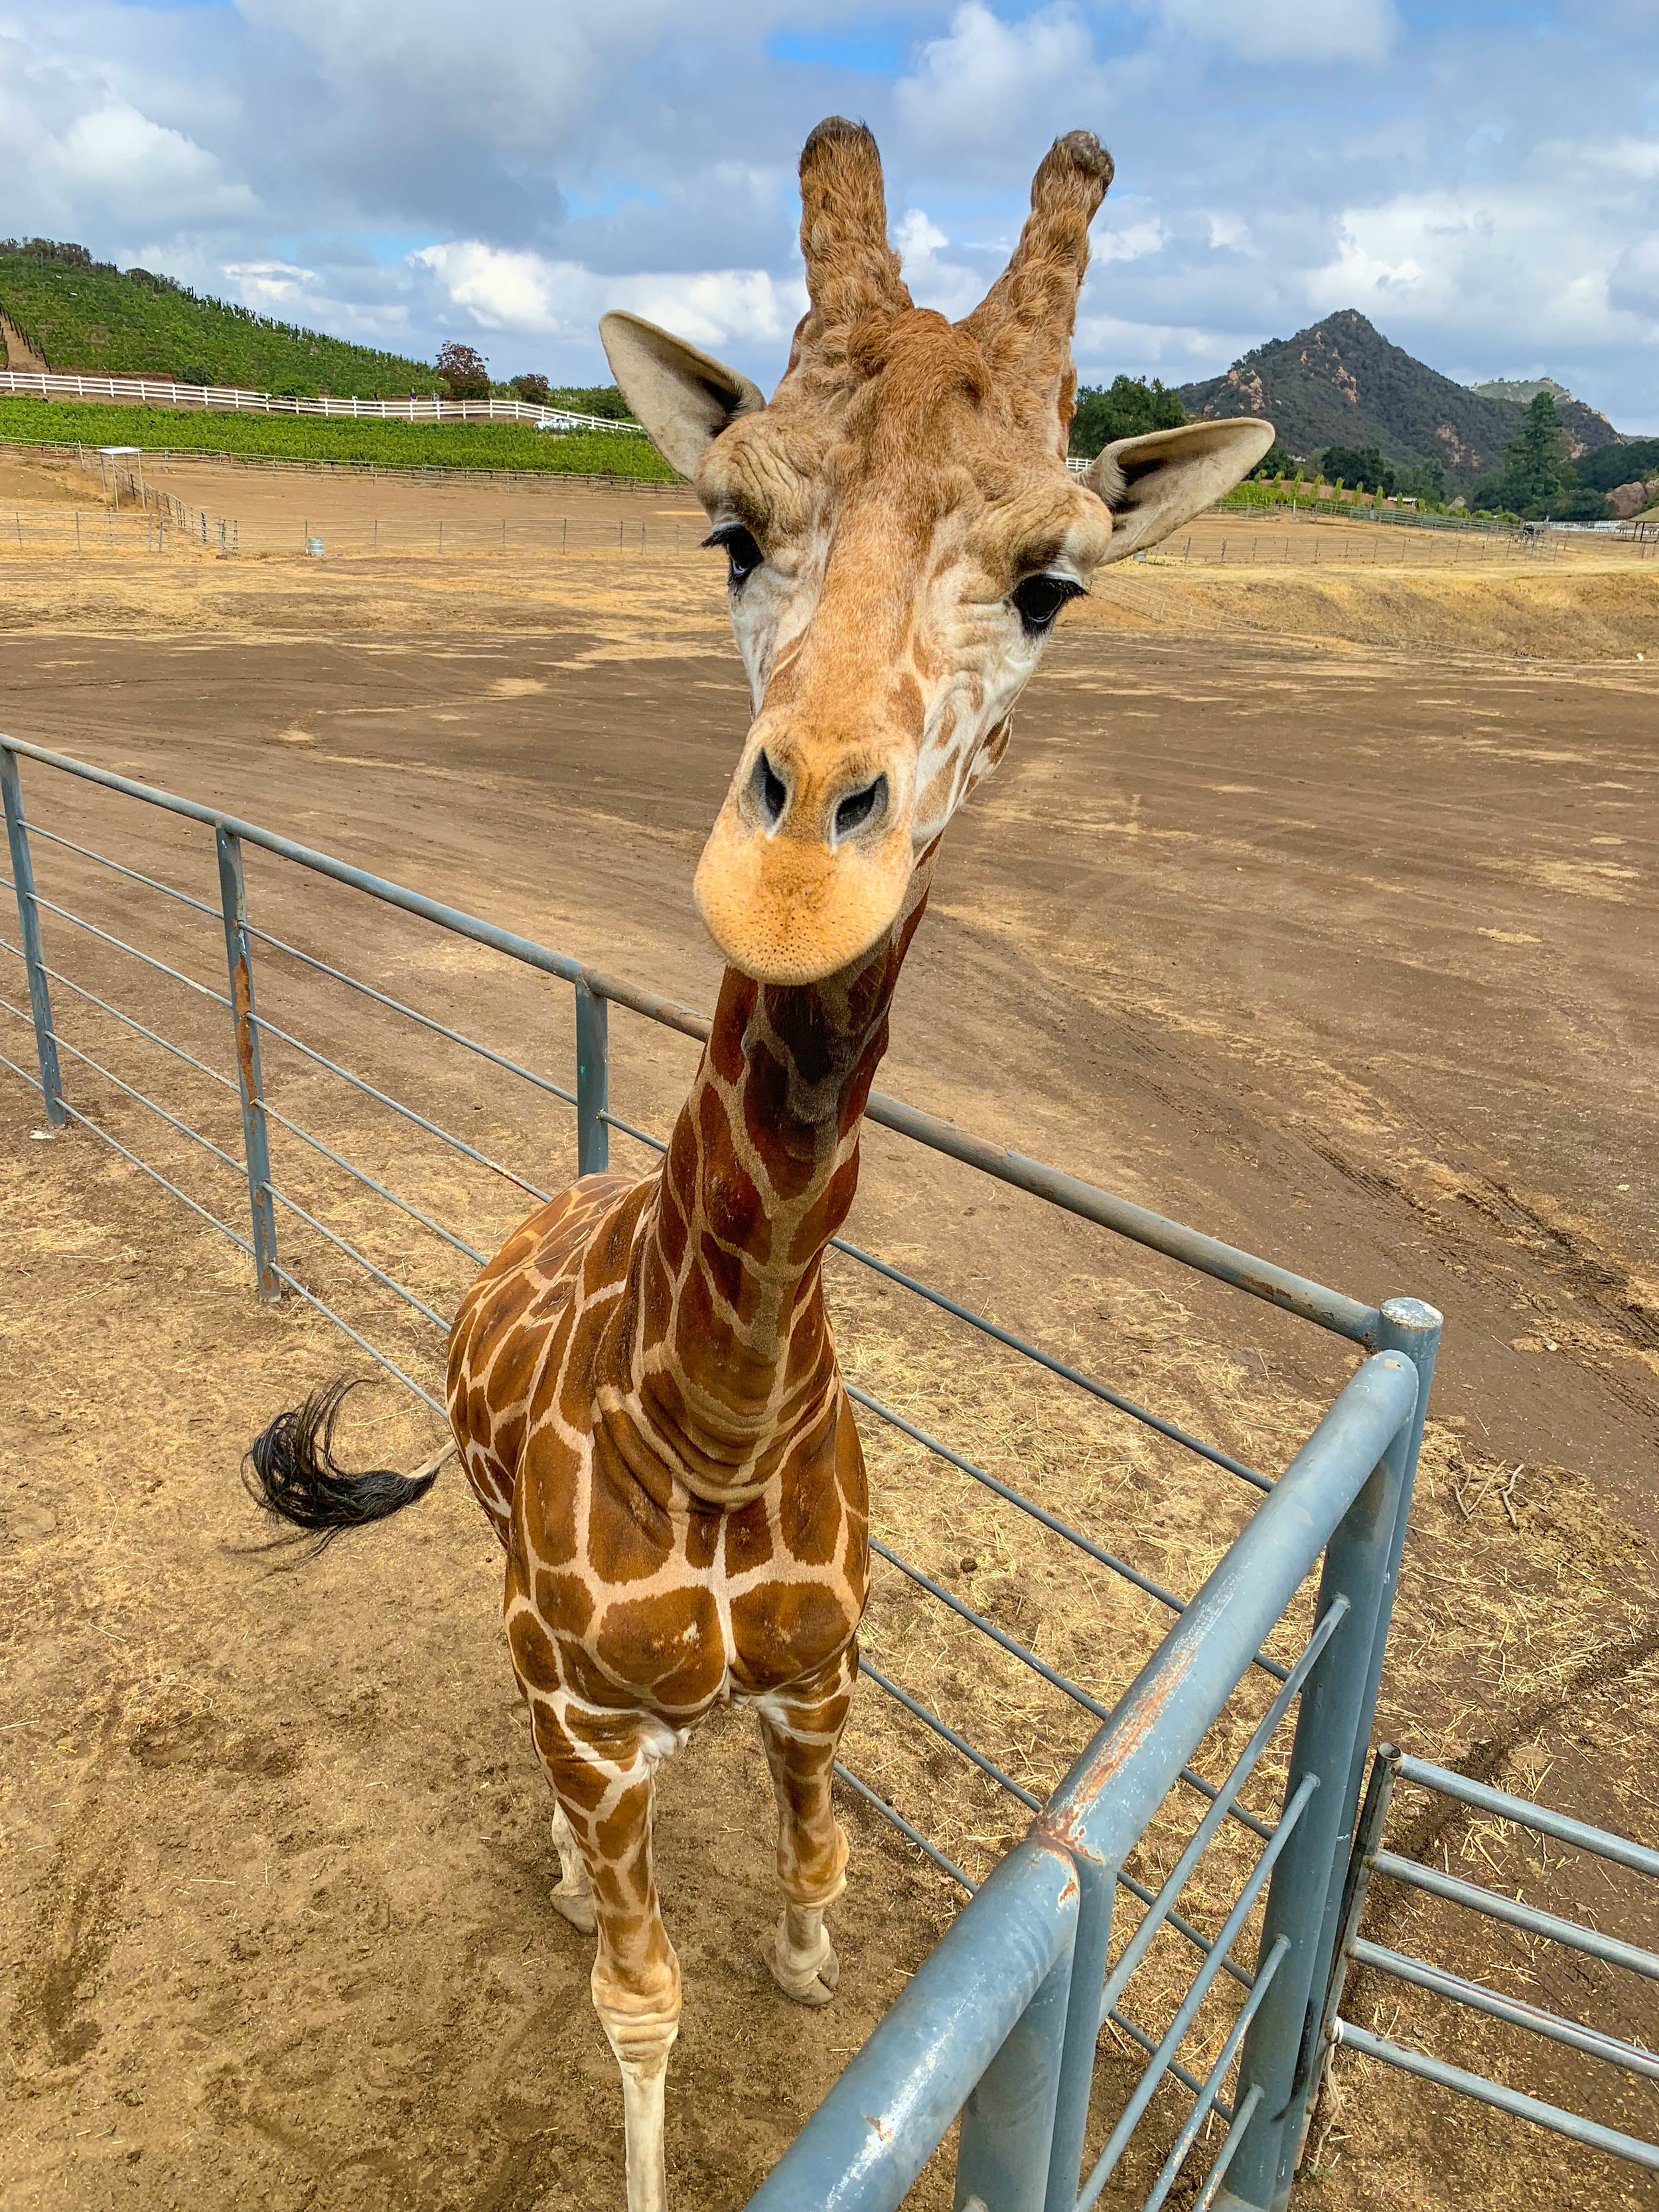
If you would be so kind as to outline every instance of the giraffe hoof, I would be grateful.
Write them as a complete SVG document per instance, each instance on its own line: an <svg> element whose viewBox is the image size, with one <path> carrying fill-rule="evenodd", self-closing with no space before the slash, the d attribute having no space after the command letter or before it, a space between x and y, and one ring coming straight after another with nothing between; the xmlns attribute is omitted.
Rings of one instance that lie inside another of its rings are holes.
<svg viewBox="0 0 1659 2212"><path fill-rule="evenodd" d="M591 1936L596 1933L597 1921L595 1910L591 1894L585 1890L580 1893L568 1890L562 1882L550 1891L550 1901L556 1910L582 1935Z"/></svg>
<svg viewBox="0 0 1659 2212"><path fill-rule="evenodd" d="M765 1954L767 1965L780 1990L793 2002L814 2008L832 2003L839 1979L839 1960L826 1930L820 1929L821 1946L805 1956L789 1951L786 1923L781 1923L773 1943Z"/></svg>
<svg viewBox="0 0 1659 2212"><path fill-rule="evenodd" d="M821 2008L832 2003L839 1978L838 1962L834 1953L816 1972L804 1977L789 1977L774 1955L768 1954L768 1965L781 1991L793 2002L809 2008Z"/></svg>

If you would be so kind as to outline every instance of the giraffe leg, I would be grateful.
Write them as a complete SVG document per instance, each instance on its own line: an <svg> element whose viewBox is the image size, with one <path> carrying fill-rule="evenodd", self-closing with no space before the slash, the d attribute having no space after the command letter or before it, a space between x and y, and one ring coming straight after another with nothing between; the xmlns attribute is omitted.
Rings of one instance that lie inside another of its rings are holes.
<svg viewBox="0 0 1659 2212"><path fill-rule="evenodd" d="M765 1959L780 1989L795 2002L815 2007L830 2003L839 1979L839 1961L823 1921L824 1911L844 1888L848 1839L832 1812L830 1794L835 1756L849 1708L856 1656L844 1654L830 1676L806 1688L766 1698L759 1706L762 1733L779 1810L778 1874L787 1902Z"/></svg>
<svg viewBox="0 0 1659 2212"><path fill-rule="evenodd" d="M623 2075L629 2212L665 2212L665 2094L667 2062L678 2033L681 2002L679 1967L662 1921L652 1863L653 1767L674 1739L649 1717L582 1713L580 1743L573 1741L545 1703L537 1700L534 1735L560 1805L554 1826L556 1846L562 1820L580 1870L568 1867L552 1901L579 1926L572 1905L586 1904L599 1936L591 1983L594 2007Z"/></svg>
<svg viewBox="0 0 1659 2212"><path fill-rule="evenodd" d="M553 1905L580 1934L592 1936L596 1932L597 1920L591 1883L577 1838L563 1808L556 1802L551 1821L551 1838L560 1861L562 1879L550 1894Z"/></svg>

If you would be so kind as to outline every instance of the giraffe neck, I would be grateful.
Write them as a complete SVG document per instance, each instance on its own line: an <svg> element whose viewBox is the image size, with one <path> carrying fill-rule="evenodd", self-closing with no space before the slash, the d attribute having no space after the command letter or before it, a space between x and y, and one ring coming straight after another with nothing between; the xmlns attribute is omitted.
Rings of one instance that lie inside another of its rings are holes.
<svg viewBox="0 0 1659 2212"><path fill-rule="evenodd" d="M848 1213L857 1184L860 1116L888 1039L888 1012L903 959L926 902L930 854L917 868L908 906L889 936L862 962L820 984L797 988L758 983L732 968L726 970L710 1036L673 1133L635 1251L633 1366L635 1383L657 1443L694 1492L713 1501L734 1504L757 1494L805 1432L837 1419L841 1394L820 1279L823 1253Z"/></svg>

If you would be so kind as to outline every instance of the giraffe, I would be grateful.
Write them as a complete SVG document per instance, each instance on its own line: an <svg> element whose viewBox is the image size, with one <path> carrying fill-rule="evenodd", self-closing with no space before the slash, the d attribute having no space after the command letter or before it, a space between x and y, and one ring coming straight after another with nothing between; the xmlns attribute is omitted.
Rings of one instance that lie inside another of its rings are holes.
<svg viewBox="0 0 1659 2212"><path fill-rule="evenodd" d="M880 157L866 128L832 118L811 133L801 157L802 245L810 304L770 403L745 377L633 315L607 314L600 331L620 386L665 457L693 483L728 564L728 607L753 697L753 721L695 877L696 902L726 965L710 1035L664 1158L647 1176L587 1176L523 1221L463 1298L451 1332L447 1397L454 1441L414 1475L346 1473L331 1449L339 1384L275 1419L250 1453L255 1495L295 1525L329 1534L412 1503L455 1450L502 1545L507 1641L553 1797L557 1911L596 1943L591 1994L623 2076L628 2212L665 2207L664 2084L682 1993L652 1869L653 1770L721 1700L753 1707L776 1796L781 1911L765 1956L780 1990L807 2007L831 2002L840 1971L824 1914L843 1888L848 1842L831 1805L832 1765L852 1698L868 1571L866 1471L823 1301L821 1259L854 1200L861 1112L887 1041L889 1010L948 820L1007 746L1012 709L1060 610L1103 565L1153 543L1242 477L1272 442L1265 422L1210 422L1118 442L1079 481L1064 459L1075 386L1069 345L1091 223L1113 175L1109 155L1084 131L1059 138L1037 169L1021 240L981 305L959 324L914 307L888 239Z"/></svg>

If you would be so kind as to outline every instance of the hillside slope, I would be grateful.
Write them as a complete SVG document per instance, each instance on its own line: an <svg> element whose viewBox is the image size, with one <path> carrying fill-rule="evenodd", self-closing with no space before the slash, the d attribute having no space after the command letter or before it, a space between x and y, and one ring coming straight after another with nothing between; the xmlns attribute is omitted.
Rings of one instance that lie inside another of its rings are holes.
<svg viewBox="0 0 1659 2212"><path fill-rule="evenodd" d="M1462 489L1481 471L1501 465L1505 447L1519 434L1524 409L1513 399L1478 393L1436 372L1391 343L1357 311L1344 309L1285 340L1273 341L1253 350L1219 377L1181 387L1181 398L1190 416L1209 419L1259 414L1272 419L1282 447L1309 457L1332 445L1376 447L1395 465L1410 465L1438 457L1449 483ZM1559 403L1573 455L1617 442L1619 434L1606 418L1577 400Z"/></svg>
<svg viewBox="0 0 1659 2212"><path fill-rule="evenodd" d="M436 387L430 365L266 319L236 305L200 297L167 277L94 263L82 247L37 240L22 248L8 240L0 245L0 307L31 349L54 370L114 375L149 375L180 381L235 386L285 394L398 397Z"/></svg>

